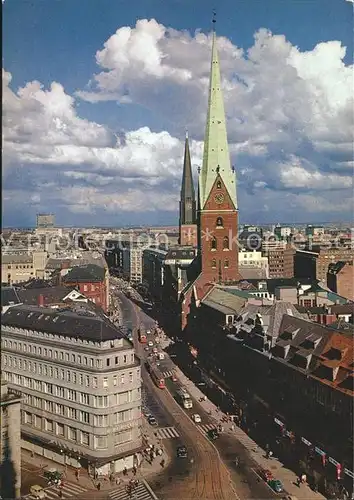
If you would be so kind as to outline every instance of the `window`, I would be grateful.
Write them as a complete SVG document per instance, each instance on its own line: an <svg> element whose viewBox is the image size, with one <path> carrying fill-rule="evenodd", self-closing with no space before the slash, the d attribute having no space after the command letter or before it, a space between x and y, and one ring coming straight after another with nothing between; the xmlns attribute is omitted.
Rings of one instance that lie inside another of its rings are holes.
<svg viewBox="0 0 354 500"><path fill-rule="evenodd" d="M60 371L60 377L58 377L62 380L64 380L64 371L62 368Z"/></svg>
<svg viewBox="0 0 354 500"><path fill-rule="evenodd" d="M99 427L106 427L108 423L108 416L106 415L94 415L94 426Z"/></svg>
<svg viewBox="0 0 354 500"><path fill-rule="evenodd" d="M133 372L129 372L129 382L132 383L133 381Z"/></svg>
<svg viewBox="0 0 354 500"><path fill-rule="evenodd" d="M303 302L304 307L310 308L312 304L312 300L305 299Z"/></svg>
<svg viewBox="0 0 354 500"><path fill-rule="evenodd" d="M45 411L47 411L51 413L53 413L53 403L50 401L44 401L44 407Z"/></svg>
<svg viewBox="0 0 354 500"><path fill-rule="evenodd" d="M109 378L105 377L103 379L103 387L106 388L108 387L108 379Z"/></svg>
<svg viewBox="0 0 354 500"><path fill-rule="evenodd" d="M31 425L32 423L32 414L27 412L24 412L24 423L27 424Z"/></svg>
<svg viewBox="0 0 354 500"><path fill-rule="evenodd" d="M216 222L216 227L218 228L222 228L223 226L223 221L222 217L217 217Z"/></svg>
<svg viewBox="0 0 354 500"><path fill-rule="evenodd" d="M127 363L127 355L124 355L123 358L123 363Z"/></svg>
<svg viewBox="0 0 354 500"><path fill-rule="evenodd" d="M68 430L68 439L73 440L71 441L76 441L77 432L75 428L69 427Z"/></svg>
<svg viewBox="0 0 354 500"><path fill-rule="evenodd" d="M130 409L128 410L116 413L115 415L116 419L116 423L119 423L126 422L132 419L132 412Z"/></svg>
<svg viewBox="0 0 354 500"><path fill-rule="evenodd" d="M93 388L97 388L98 386L98 382L97 377L93 377L92 382L92 384Z"/></svg>
<svg viewBox="0 0 354 500"><path fill-rule="evenodd" d="M65 353L65 360L68 361L69 361L69 353Z"/></svg>
<svg viewBox="0 0 354 500"><path fill-rule="evenodd" d="M225 250L229 250L229 240L228 236L225 236L223 239L223 249Z"/></svg>
<svg viewBox="0 0 354 500"><path fill-rule="evenodd" d="M88 291L88 287L85 283L83 286L83 291L86 292Z"/></svg>
<svg viewBox="0 0 354 500"><path fill-rule="evenodd" d="M214 236L211 241L211 250L217 250L217 240Z"/></svg>
<svg viewBox="0 0 354 500"><path fill-rule="evenodd" d="M87 446L89 445L89 433L85 432L81 432L81 444Z"/></svg>
<svg viewBox="0 0 354 500"><path fill-rule="evenodd" d="M211 264L212 268L215 269L216 267L216 259L212 259Z"/></svg>
<svg viewBox="0 0 354 500"><path fill-rule="evenodd" d="M95 448L100 448L98 449L107 448L107 436L95 436Z"/></svg>
<svg viewBox="0 0 354 500"><path fill-rule="evenodd" d="M45 427L46 431L51 432L53 432L53 421L48 419L46 419L45 423Z"/></svg>
<svg viewBox="0 0 354 500"><path fill-rule="evenodd" d="M56 414L58 415L62 415L63 417L65 413L65 409L64 405L56 403Z"/></svg>
<svg viewBox="0 0 354 500"><path fill-rule="evenodd" d="M216 186L217 189L221 189L222 187L221 181L219 180L218 179Z"/></svg>
<svg viewBox="0 0 354 500"><path fill-rule="evenodd" d="M227 258L224 262L224 268L229 268L229 261Z"/></svg>
<svg viewBox="0 0 354 500"><path fill-rule="evenodd" d="M106 361L106 366L109 367L110 365L110 358L107 358Z"/></svg>
<svg viewBox="0 0 354 500"><path fill-rule="evenodd" d="M117 355L115 358L115 364L119 364L119 358Z"/></svg>
<svg viewBox="0 0 354 500"><path fill-rule="evenodd" d="M117 376L113 376L113 386L117 386Z"/></svg>
<svg viewBox="0 0 354 500"><path fill-rule="evenodd" d="M43 428L42 427L42 417L41 417L34 415L34 426L39 429Z"/></svg>
<svg viewBox="0 0 354 500"><path fill-rule="evenodd" d="M76 391L69 389L67 391L67 396L68 400L72 401L76 401Z"/></svg>
<svg viewBox="0 0 354 500"><path fill-rule="evenodd" d="M64 359L64 354L61 350L59 354L59 359L62 360Z"/></svg>
<svg viewBox="0 0 354 500"><path fill-rule="evenodd" d="M123 372L120 376L120 384L124 385L125 381L125 375Z"/></svg>
<svg viewBox="0 0 354 500"><path fill-rule="evenodd" d="M81 422L89 424L89 413L84 411L80 411L79 414L80 416L80 420Z"/></svg>
<svg viewBox="0 0 354 500"><path fill-rule="evenodd" d="M86 387L89 387L90 383L90 381L89 376L85 376L85 383Z"/></svg>
<svg viewBox="0 0 354 500"><path fill-rule="evenodd" d="M56 426L56 434L60 436L64 436L64 425L60 423L57 423Z"/></svg>
<svg viewBox="0 0 354 500"><path fill-rule="evenodd" d="M89 395L85 393L80 393L81 395L81 403L87 405L89 405Z"/></svg>
<svg viewBox="0 0 354 500"><path fill-rule="evenodd" d="M75 419L76 421L77 417L77 410L73 408L69 407L68 408L68 418Z"/></svg>
<svg viewBox="0 0 354 500"><path fill-rule="evenodd" d="M108 397L106 396L96 396L94 399L95 406L98 407L107 407L108 405Z"/></svg>

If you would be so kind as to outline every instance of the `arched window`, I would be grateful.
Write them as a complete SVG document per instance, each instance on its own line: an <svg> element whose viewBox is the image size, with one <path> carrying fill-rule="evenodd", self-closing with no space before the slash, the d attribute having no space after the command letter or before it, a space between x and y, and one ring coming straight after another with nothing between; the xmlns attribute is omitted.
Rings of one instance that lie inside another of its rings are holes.
<svg viewBox="0 0 354 500"><path fill-rule="evenodd" d="M227 258L224 262L224 268L229 268L229 261Z"/></svg>
<svg viewBox="0 0 354 500"><path fill-rule="evenodd" d="M228 236L225 236L223 239L223 249L226 250L226 249L229 250L229 240Z"/></svg>
<svg viewBox="0 0 354 500"><path fill-rule="evenodd" d="M217 189L221 189L222 187L221 182L222 181L218 180L216 185Z"/></svg>
<svg viewBox="0 0 354 500"><path fill-rule="evenodd" d="M211 262L212 268L214 268L215 270L216 266L216 259L213 259Z"/></svg>
<svg viewBox="0 0 354 500"><path fill-rule="evenodd" d="M222 228L223 226L223 221L222 217L217 217L216 222L216 227L218 228Z"/></svg>
<svg viewBox="0 0 354 500"><path fill-rule="evenodd" d="M211 241L211 250L216 250L217 248L217 240L214 236Z"/></svg>

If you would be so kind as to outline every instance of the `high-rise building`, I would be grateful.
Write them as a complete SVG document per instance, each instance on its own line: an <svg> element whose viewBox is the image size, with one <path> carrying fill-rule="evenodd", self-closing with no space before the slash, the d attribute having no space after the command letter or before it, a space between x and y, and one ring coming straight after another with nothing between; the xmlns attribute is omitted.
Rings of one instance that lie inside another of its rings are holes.
<svg viewBox="0 0 354 500"><path fill-rule="evenodd" d="M53 214L37 214L36 222L37 228L53 228L55 225L55 215Z"/></svg>
<svg viewBox="0 0 354 500"><path fill-rule="evenodd" d="M185 246L190 246L197 247L197 242L196 207L196 202L190 154L188 138L188 134L186 134L183 171L180 200L179 221L179 244Z"/></svg>
<svg viewBox="0 0 354 500"><path fill-rule="evenodd" d="M224 283L240 279L238 264L238 210L236 190L236 178L234 169L231 165L227 138L226 121L221 85L221 79L215 32L213 32L212 55L208 107L204 146L203 163L199 178L199 211L198 215L199 249L201 256L201 272L206 281Z"/></svg>

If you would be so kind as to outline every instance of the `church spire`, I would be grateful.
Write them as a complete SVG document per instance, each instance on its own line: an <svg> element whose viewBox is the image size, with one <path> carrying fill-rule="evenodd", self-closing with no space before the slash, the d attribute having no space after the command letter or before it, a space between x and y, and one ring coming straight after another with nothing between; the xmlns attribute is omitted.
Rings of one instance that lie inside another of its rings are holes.
<svg viewBox="0 0 354 500"><path fill-rule="evenodd" d="M219 60L217 49L215 29L213 30L212 41L212 56L208 106L207 119L205 132L203 162L199 182L200 209L203 209L207 200L218 173L222 179L236 210L237 209L236 180L235 173L231 166L228 145L225 114L221 83ZM213 26L216 25L213 18Z"/></svg>
<svg viewBox="0 0 354 500"><path fill-rule="evenodd" d="M195 224L196 220L196 204L194 186L192 172L191 160L189 146L188 132L186 132L185 144L184 161L182 181L181 191L180 206L180 224Z"/></svg>

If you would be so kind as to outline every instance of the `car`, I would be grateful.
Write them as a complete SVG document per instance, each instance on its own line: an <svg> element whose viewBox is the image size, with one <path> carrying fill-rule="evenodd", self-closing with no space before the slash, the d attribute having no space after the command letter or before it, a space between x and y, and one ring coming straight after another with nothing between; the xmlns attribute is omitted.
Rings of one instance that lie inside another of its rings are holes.
<svg viewBox="0 0 354 500"><path fill-rule="evenodd" d="M158 423L155 417L151 415L148 418L148 423L153 426L157 426L158 424Z"/></svg>
<svg viewBox="0 0 354 500"><path fill-rule="evenodd" d="M153 349L153 353L156 354L158 353L158 350L155 346Z"/></svg>
<svg viewBox="0 0 354 500"><path fill-rule="evenodd" d="M268 480L268 484L276 493L280 493L284 491L283 485L282 484L280 480L273 479L269 481Z"/></svg>
<svg viewBox="0 0 354 500"><path fill-rule="evenodd" d="M151 330L147 330L147 334L151 334Z"/></svg>
<svg viewBox="0 0 354 500"><path fill-rule="evenodd" d="M144 349L145 351L149 351L150 348L147 346L145 346Z"/></svg>
<svg viewBox="0 0 354 500"><path fill-rule="evenodd" d="M30 493L35 499L42 500L46 498L46 495L44 490L43 487L42 487L38 485L32 485L30 488Z"/></svg>
<svg viewBox="0 0 354 500"><path fill-rule="evenodd" d="M153 347L153 345L154 345L152 341L149 341L148 344L149 347Z"/></svg>
<svg viewBox="0 0 354 500"><path fill-rule="evenodd" d="M211 440L215 440L219 437L219 433L217 429L215 428L208 430L207 434L208 436Z"/></svg>
<svg viewBox="0 0 354 500"><path fill-rule="evenodd" d="M201 423L201 418L199 414L193 414L192 417L193 421L197 424L197 423Z"/></svg>
<svg viewBox="0 0 354 500"><path fill-rule="evenodd" d="M187 452L187 448L184 446L179 446L176 452L177 458L187 458L188 454Z"/></svg>

